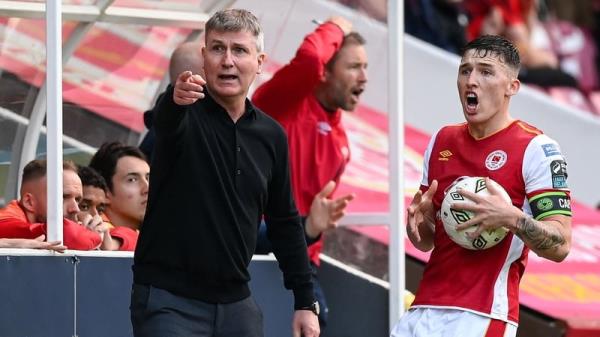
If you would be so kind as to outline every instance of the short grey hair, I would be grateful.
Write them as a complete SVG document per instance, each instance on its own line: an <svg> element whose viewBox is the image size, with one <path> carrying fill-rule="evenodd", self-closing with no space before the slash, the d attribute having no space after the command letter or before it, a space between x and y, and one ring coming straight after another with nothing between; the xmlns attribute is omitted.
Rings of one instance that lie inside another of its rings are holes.
<svg viewBox="0 0 600 337"><path fill-rule="evenodd" d="M208 33L212 31L225 32L232 32L247 31L253 34L256 39L257 52L262 52L264 48L264 35L257 17L249 11L242 9L226 9L217 12L205 23L205 35L208 36Z"/></svg>

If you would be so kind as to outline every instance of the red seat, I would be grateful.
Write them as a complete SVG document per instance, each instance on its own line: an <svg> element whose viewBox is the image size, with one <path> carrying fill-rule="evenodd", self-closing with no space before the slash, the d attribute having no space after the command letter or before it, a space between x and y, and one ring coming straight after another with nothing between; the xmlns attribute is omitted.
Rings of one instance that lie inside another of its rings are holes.
<svg viewBox="0 0 600 337"><path fill-rule="evenodd" d="M599 116L600 116L600 91L594 91L590 93L588 97L589 101L594 108L595 109L594 113Z"/></svg>
<svg viewBox="0 0 600 337"><path fill-rule="evenodd" d="M547 89L550 96L558 101L570 106L577 108L581 110L590 112L594 114L598 114L597 113L583 93L577 89L568 87L552 87Z"/></svg>

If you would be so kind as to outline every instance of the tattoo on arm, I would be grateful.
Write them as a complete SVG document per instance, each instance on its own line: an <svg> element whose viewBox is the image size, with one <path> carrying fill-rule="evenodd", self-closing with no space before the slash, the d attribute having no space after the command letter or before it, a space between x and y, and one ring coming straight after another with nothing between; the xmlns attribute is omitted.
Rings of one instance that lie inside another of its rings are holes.
<svg viewBox="0 0 600 337"><path fill-rule="evenodd" d="M556 228L535 220L528 216L518 218L516 225L517 229L516 233L523 241L531 243L534 249L545 250L557 248L564 244L566 241L561 232Z"/></svg>

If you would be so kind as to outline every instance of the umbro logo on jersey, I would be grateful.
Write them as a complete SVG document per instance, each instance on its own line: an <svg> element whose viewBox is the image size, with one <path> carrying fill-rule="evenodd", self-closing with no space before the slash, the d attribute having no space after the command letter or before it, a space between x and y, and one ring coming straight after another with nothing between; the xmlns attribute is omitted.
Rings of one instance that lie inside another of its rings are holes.
<svg viewBox="0 0 600 337"><path fill-rule="evenodd" d="M332 128L329 123L325 122L321 121L323 122L317 122L317 129L318 133L324 135L328 135L332 130Z"/></svg>
<svg viewBox="0 0 600 337"><path fill-rule="evenodd" d="M444 150L440 152L439 151L440 158L439 156L438 160L443 161L448 161L449 159L453 154L450 150Z"/></svg>
<svg viewBox="0 0 600 337"><path fill-rule="evenodd" d="M507 153L501 150L496 150L492 152L486 157L485 164L486 168L492 171L498 170L499 169L504 166L507 160Z"/></svg>

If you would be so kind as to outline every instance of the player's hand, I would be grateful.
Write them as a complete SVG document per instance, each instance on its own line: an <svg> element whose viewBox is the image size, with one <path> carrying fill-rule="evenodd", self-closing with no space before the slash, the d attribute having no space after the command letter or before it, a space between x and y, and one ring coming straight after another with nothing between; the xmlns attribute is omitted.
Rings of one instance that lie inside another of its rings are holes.
<svg viewBox="0 0 600 337"><path fill-rule="evenodd" d="M463 230L472 226L478 225L477 230L466 235L472 240L480 236L483 231L488 230L494 230L505 225L507 227L515 223L521 213L518 209L504 199L501 192L489 178L485 178L485 182L490 195L486 196L462 189L457 189L458 193L474 202L475 203L458 202L451 205L452 209L471 211L476 215L469 220L456 226L457 231Z"/></svg>
<svg viewBox="0 0 600 337"><path fill-rule="evenodd" d="M354 199L355 195L353 194L348 194L333 200L327 197L334 191L336 184L334 181L329 181L313 200L306 223L305 230L307 235L311 238L315 238L324 231L333 228L337 227L339 221L345 214L344 210L350 202Z"/></svg>
<svg viewBox="0 0 600 337"><path fill-rule="evenodd" d="M419 228L424 225L430 225L435 223L435 214L432 200L437 190L438 184L437 180L433 180L427 191L424 194L420 189L415 195L407 210L407 230L418 243L421 239Z"/></svg>
<svg viewBox="0 0 600 337"><path fill-rule="evenodd" d="M78 224L82 225L88 229L99 234L103 242L105 234L108 230L108 226L103 220L101 216L97 214L93 216L88 213L82 212L77 215Z"/></svg>
<svg viewBox="0 0 600 337"><path fill-rule="evenodd" d="M292 325L293 337L318 337L320 334L320 329L317 315L315 315L312 311L306 310L296 310L294 313Z"/></svg>
<svg viewBox="0 0 600 337"><path fill-rule="evenodd" d="M14 239L15 242L14 247L33 249L42 249L54 251L62 253L68 248L66 246L62 245L60 241L56 241L48 242L45 241L45 235L41 235L33 239Z"/></svg>
<svg viewBox="0 0 600 337"><path fill-rule="evenodd" d="M327 21L335 24L340 27L340 29L344 32L344 36L349 34L352 30L352 23L343 17L339 16L331 16Z"/></svg>
<svg viewBox="0 0 600 337"><path fill-rule="evenodd" d="M104 232L107 230L103 224L103 220L100 215L96 215L92 216L91 214L84 212L80 212L82 213L77 214L77 222L81 225L93 231L100 232Z"/></svg>
<svg viewBox="0 0 600 337"><path fill-rule="evenodd" d="M204 99L203 86L206 82L200 75L194 74L190 71L183 71L177 78L174 88L173 96L173 100L176 104L181 105L189 105L195 103L199 99Z"/></svg>

